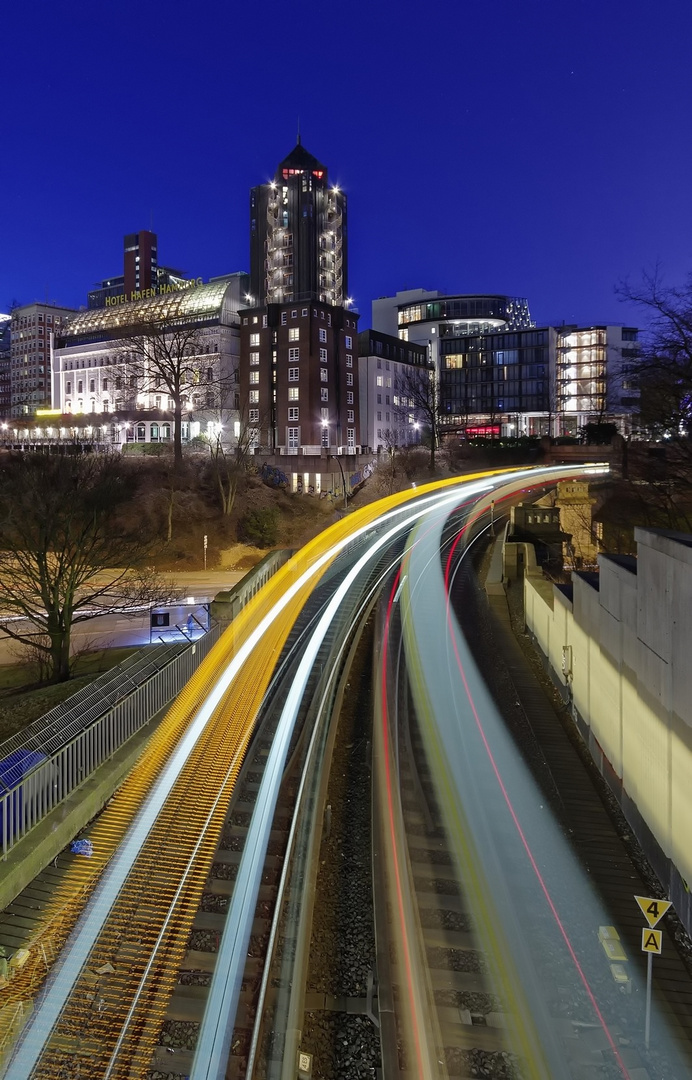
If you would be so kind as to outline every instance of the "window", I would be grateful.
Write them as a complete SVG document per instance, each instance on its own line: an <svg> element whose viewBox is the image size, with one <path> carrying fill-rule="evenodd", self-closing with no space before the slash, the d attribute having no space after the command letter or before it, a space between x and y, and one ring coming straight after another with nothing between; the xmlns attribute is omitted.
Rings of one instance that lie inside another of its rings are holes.
<svg viewBox="0 0 692 1080"><path fill-rule="evenodd" d="M354 421L354 410L348 410L347 415L347 422L353 423Z"/></svg>
<svg viewBox="0 0 692 1080"><path fill-rule="evenodd" d="M79 380L77 386L77 393L79 394L83 393L83 384L82 380Z"/></svg>
<svg viewBox="0 0 692 1080"><path fill-rule="evenodd" d="M267 316L265 313L262 317L262 328L267 328Z"/></svg>
<svg viewBox="0 0 692 1080"><path fill-rule="evenodd" d="M102 381L102 387L103 391L107 391L108 389L108 380L109 379L105 378Z"/></svg>
<svg viewBox="0 0 692 1080"><path fill-rule="evenodd" d="M321 400L324 401L328 401L328 389L324 387L322 388L321 389Z"/></svg>
<svg viewBox="0 0 692 1080"><path fill-rule="evenodd" d="M347 354L346 357L346 367L348 368L352 368L353 364L353 359L352 354Z"/></svg>
<svg viewBox="0 0 692 1080"><path fill-rule="evenodd" d="M295 382L299 381L299 368L293 367L288 369L288 378L289 382Z"/></svg>
<svg viewBox="0 0 692 1080"><path fill-rule="evenodd" d="M308 308L303 308L301 312L301 316L305 318L308 314Z"/></svg>
<svg viewBox="0 0 692 1080"><path fill-rule="evenodd" d="M95 380L91 379L89 385L89 389L90 393L94 393L95 391Z"/></svg>
<svg viewBox="0 0 692 1080"><path fill-rule="evenodd" d="M348 391L347 394L347 404L353 404L354 400L354 396L352 391Z"/></svg>
<svg viewBox="0 0 692 1080"><path fill-rule="evenodd" d="M322 430L322 434L321 443L322 447L329 447L329 427L324 424Z"/></svg>
<svg viewBox="0 0 692 1080"><path fill-rule="evenodd" d="M386 380L386 386L390 389L392 385L392 381L391 377L387 377Z"/></svg>
<svg viewBox="0 0 692 1080"><path fill-rule="evenodd" d="M255 351L251 351L249 361L251 366L255 365L259 365L260 360L260 356L259 352Z"/></svg>
<svg viewBox="0 0 692 1080"><path fill-rule="evenodd" d="M355 428L347 428L347 444L349 448L355 448Z"/></svg>
<svg viewBox="0 0 692 1080"><path fill-rule="evenodd" d="M377 403L380 404L382 403L382 395L383 394L379 393L377 395Z"/></svg>
<svg viewBox="0 0 692 1080"><path fill-rule="evenodd" d="M321 420L324 422L328 422L329 418L329 409L324 407L320 408Z"/></svg>
<svg viewBox="0 0 692 1080"><path fill-rule="evenodd" d="M287 323L287 311L286 313L285 311L281 313L281 325L286 325Z"/></svg>
<svg viewBox="0 0 692 1080"><path fill-rule="evenodd" d="M351 372L347 372L346 377L346 382L347 386L353 386L353 373Z"/></svg>
<svg viewBox="0 0 692 1080"><path fill-rule="evenodd" d="M249 380L250 384L259 384L259 372L255 370L249 372Z"/></svg>
<svg viewBox="0 0 692 1080"><path fill-rule="evenodd" d="M260 337L259 333L250 333L250 347L259 347L260 341Z"/></svg>
<svg viewBox="0 0 692 1080"><path fill-rule="evenodd" d="M299 391L298 387L288 387L288 400L295 402L299 400Z"/></svg>
<svg viewBox="0 0 692 1080"><path fill-rule="evenodd" d="M376 384L379 388L383 386L383 376L378 375L376 378Z"/></svg>
<svg viewBox="0 0 692 1080"><path fill-rule="evenodd" d="M346 335L345 340L345 345L348 350L352 349L352 338L350 335Z"/></svg>
<svg viewBox="0 0 692 1080"><path fill-rule="evenodd" d="M290 327L288 333L288 341L299 341L299 327Z"/></svg>
<svg viewBox="0 0 692 1080"><path fill-rule="evenodd" d="M249 400L251 404L255 404L259 403L259 390L251 390L249 393Z"/></svg>
<svg viewBox="0 0 692 1080"><path fill-rule="evenodd" d="M291 317L292 319L297 317L297 309L296 311L295 309L291 311Z"/></svg>
<svg viewBox="0 0 692 1080"><path fill-rule="evenodd" d="M65 391L67 395L70 395L72 391L71 388L71 382L68 381L66 384L66 391Z"/></svg>
<svg viewBox="0 0 692 1080"><path fill-rule="evenodd" d="M382 420L382 413L381 411L377 411L377 420L380 421Z"/></svg>
<svg viewBox="0 0 692 1080"><path fill-rule="evenodd" d="M259 409L249 409L249 423L259 423Z"/></svg>
<svg viewBox="0 0 692 1080"><path fill-rule="evenodd" d="M319 341L326 344L327 338L327 332L325 328L319 328Z"/></svg>
<svg viewBox="0 0 692 1080"><path fill-rule="evenodd" d="M289 427L287 430L287 445L288 449L297 449L299 442L299 429L296 427Z"/></svg>
<svg viewBox="0 0 692 1080"><path fill-rule="evenodd" d="M390 362L387 360L385 363L386 370L390 370Z"/></svg>
<svg viewBox="0 0 692 1080"><path fill-rule="evenodd" d="M326 363L327 361L327 349L325 348L320 348L320 362L322 363Z"/></svg>
<svg viewBox="0 0 692 1080"><path fill-rule="evenodd" d="M320 382L328 382L328 368L320 368Z"/></svg>
<svg viewBox="0 0 692 1080"><path fill-rule="evenodd" d="M288 408L288 420L296 422L299 418L299 408L296 406L292 406Z"/></svg>
<svg viewBox="0 0 692 1080"><path fill-rule="evenodd" d="M300 347L289 347L288 352L288 362L295 362L299 361L300 357Z"/></svg>

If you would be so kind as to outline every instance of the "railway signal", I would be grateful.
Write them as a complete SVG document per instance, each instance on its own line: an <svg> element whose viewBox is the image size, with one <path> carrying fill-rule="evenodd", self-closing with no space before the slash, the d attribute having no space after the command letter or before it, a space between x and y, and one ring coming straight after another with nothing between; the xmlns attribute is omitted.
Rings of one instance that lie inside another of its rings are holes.
<svg viewBox="0 0 692 1080"><path fill-rule="evenodd" d="M648 928L643 928L641 950L647 954L647 976L645 1030L645 1044L647 1051L649 1047L652 976L652 958L654 954L660 955L662 951L662 931L657 931L655 927L671 906L671 902L653 898L649 898L635 895L635 899L649 925Z"/></svg>

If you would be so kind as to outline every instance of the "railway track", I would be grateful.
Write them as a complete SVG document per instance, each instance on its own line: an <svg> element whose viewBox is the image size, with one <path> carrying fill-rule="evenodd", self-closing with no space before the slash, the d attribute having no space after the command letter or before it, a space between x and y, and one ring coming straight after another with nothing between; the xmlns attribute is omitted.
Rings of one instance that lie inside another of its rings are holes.
<svg viewBox="0 0 692 1080"><path fill-rule="evenodd" d="M437 799L435 786L410 693L406 671L396 654L400 628L398 606L392 604L384 631L394 655L390 672L379 671L379 693L388 703L380 722L390 728L375 734L375 768L372 779L376 826L375 902L380 1000L393 1003L390 1017L382 1017L382 1074L384 1078L443 1077L465 1080L481 1075L497 1080L515 1080L523 1075L506 1034L507 1017L491 976L494 961L481 949L475 932L472 903L464 891ZM411 978L416 979L417 1003L409 1002ZM389 692L382 694L382 678L389 681ZM403 900L398 894L405 889L409 893Z"/></svg>

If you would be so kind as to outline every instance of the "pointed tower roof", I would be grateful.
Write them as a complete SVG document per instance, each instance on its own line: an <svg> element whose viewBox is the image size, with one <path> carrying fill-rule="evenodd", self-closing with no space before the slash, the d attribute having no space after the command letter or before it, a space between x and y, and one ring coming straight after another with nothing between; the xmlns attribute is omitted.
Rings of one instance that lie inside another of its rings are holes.
<svg viewBox="0 0 692 1080"><path fill-rule="evenodd" d="M311 172L326 180L327 172L326 166L304 148L298 135L298 141L295 147L287 157L281 161L277 169L277 180L283 179L284 170L291 170L299 172Z"/></svg>

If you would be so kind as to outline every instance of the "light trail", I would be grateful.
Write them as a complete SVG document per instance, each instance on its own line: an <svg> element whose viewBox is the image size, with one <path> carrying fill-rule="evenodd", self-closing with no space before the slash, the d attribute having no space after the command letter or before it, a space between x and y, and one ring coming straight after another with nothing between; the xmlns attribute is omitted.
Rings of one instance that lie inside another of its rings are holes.
<svg viewBox="0 0 692 1080"><path fill-rule="evenodd" d="M246 961L248 943L255 912L266 847L273 818L286 755L307 682L321 645L344 599L368 564L400 533L429 512L429 502L439 506L450 505L458 499L457 492L438 494L425 499L401 521L375 540L348 573L331 598L306 647L276 729L245 843L214 971L200 1032L190 1080L223 1080L227 1065L240 985ZM476 485L478 493L488 489L488 483Z"/></svg>

